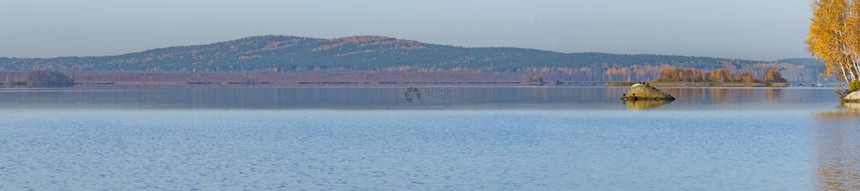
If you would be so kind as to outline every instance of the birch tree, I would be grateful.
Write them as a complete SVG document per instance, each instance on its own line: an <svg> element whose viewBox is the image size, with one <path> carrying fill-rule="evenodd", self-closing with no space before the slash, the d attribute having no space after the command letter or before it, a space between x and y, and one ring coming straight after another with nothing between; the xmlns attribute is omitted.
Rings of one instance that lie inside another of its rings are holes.
<svg viewBox="0 0 860 191"><path fill-rule="evenodd" d="M821 74L826 78L834 76L841 81L846 82L854 81L860 79L860 70L860 42L860 3L855 3L857 0L814 0L812 5L813 9L813 15L809 29L809 38L806 40L807 48L813 57L821 61L825 64L825 71Z"/></svg>

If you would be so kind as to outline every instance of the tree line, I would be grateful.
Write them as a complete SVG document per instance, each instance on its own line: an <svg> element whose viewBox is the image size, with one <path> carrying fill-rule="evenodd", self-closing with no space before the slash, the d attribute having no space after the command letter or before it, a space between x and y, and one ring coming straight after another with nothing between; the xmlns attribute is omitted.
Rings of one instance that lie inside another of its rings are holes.
<svg viewBox="0 0 860 191"><path fill-rule="evenodd" d="M40 70L31 70L33 71L19 72L4 72L0 73L4 80L2 83L4 87L67 87L74 86L75 82L71 76L56 71ZM74 75L72 72L70 75Z"/></svg>
<svg viewBox="0 0 860 191"><path fill-rule="evenodd" d="M732 73L727 69L721 69L713 71L703 71L692 68L671 68L663 70L660 76L653 81L659 82L745 82L749 83L764 82L786 82L778 70L768 70L763 77L763 79L749 72Z"/></svg>

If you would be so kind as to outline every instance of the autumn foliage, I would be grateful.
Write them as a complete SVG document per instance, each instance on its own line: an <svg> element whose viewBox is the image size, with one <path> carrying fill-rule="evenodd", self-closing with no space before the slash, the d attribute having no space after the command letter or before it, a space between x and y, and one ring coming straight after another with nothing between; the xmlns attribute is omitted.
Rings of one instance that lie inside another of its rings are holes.
<svg viewBox="0 0 860 191"><path fill-rule="evenodd" d="M656 78L654 81L659 82L785 82L778 70L770 70L766 73L764 81L760 80L760 78L750 72L743 72L735 74L731 73L728 69L721 69L714 71L702 71L691 68L673 68L663 70L660 77Z"/></svg>
<svg viewBox="0 0 860 191"><path fill-rule="evenodd" d="M855 81L857 80L850 82L849 85L849 91L852 92L856 91L860 91L860 81Z"/></svg>
<svg viewBox="0 0 860 191"><path fill-rule="evenodd" d="M815 0L813 3L813 17L809 29L809 36L806 42L808 49L812 56L824 62L826 68L823 74L825 78L835 75L839 80L848 82L860 79L860 45L860 3L857 3L853 0Z"/></svg>
<svg viewBox="0 0 860 191"><path fill-rule="evenodd" d="M766 74L765 75L765 81L768 82L786 82L786 79L783 78L778 70L768 70Z"/></svg>

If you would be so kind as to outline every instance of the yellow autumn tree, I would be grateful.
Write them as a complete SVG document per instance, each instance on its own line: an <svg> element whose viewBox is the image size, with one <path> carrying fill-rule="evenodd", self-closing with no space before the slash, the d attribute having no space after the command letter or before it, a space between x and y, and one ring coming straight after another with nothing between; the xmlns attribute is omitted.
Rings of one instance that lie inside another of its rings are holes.
<svg viewBox="0 0 860 191"><path fill-rule="evenodd" d="M806 40L807 48L813 57L824 62L826 68L823 74L826 79L834 75L840 80L847 82L858 80L860 59L860 25L860 3L855 3L856 0L815 0L813 3L813 15L809 29L809 38Z"/></svg>
<svg viewBox="0 0 860 191"><path fill-rule="evenodd" d="M782 77L780 72L778 70L772 69L770 70L768 70L765 75L765 81L768 82L786 82L786 80Z"/></svg>
<svg viewBox="0 0 860 191"><path fill-rule="evenodd" d="M751 83L756 82L760 82L759 78L751 73L752 72L743 72L737 74L737 80L742 82Z"/></svg>

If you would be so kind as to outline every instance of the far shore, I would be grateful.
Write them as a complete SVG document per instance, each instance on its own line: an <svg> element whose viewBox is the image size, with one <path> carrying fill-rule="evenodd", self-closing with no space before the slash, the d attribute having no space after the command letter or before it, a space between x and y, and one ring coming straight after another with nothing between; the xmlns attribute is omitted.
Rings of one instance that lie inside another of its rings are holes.
<svg viewBox="0 0 860 191"><path fill-rule="evenodd" d="M131 81L124 81L112 82L108 81L98 82L82 82L74 82L73 86L80 87L144 87L167 86L262 86L285 87L344 86L486 86L490 87L495 86L521 86L526 87L545 86L549 87L556 86L613 86L617 87L630 86L638 82L594 82L590 81L582 82L573 81L535 82L500 81L496 82L492 81L407 81L403 82L387 81L307 81L287 82L283 81L273 82L269 82L251 81L253 82L231 81L216 82L204 81L189 82L181 81L143 81L139 82ZM756 83L734 82L647 82L654 87L790 87L791 83ZM826 86L826 85L808 83L795 85L805 87ZM0 82L0 87L13 88L26 88L26 86L7 86L2 82Z"/></svg>
<svg viewBox="0 0 860 191"><path fill-rule="evenodd" d="M792 84L785 82L647 82L651 85L657 87L788 87ZM609 86L631 86L637 82L608 82L604 85Z"/></svg>
<svg viewBox="0 0 860 191"><path fill-rule="evenodd" d="M550 72L543 73L538 71L510 72L443 71L418 72L410 71L389 71L335 71L271 72L267 71L245 72L145 72L123 71L100 71L78 72L69 71L64 73L70 81L62 81L52 85L50 81L25 79L26 71L0 71L0 87L14 88L39 87L66 87L72 82L74 86L93 87L135 87L180 86L196 87L201 86L258 86L281 87L348 86L521 86L525 87L546 86L578 86L585 87L608 86L631 86L638 79L627 76L622 82L622 76L596 76L576 74L565 74ZM753 83L731 82L718 83L704 82L652 82L651 84L658 87L783 87L794 86L801 87L834 86L832 82L812 82L801 81L790 83ZM640 78L651 80L654 76L641 76ZM44 78L50 80L54 78Z"/></svg>
<svg viewBox="0 0 860 191"><path fill-rule="evenodd" d="M560 81L546 82L530 82L508 81L398 81L304 81L289 82L285 81L269 82L245 82L227 81L221 82L199 81L195 82L173 81L144 81L140 82L128 81L108 82L75 82L75 86L93 87L106 86L282 86L286 87L293 86L301 86L306 87L311 86L411 86L415 85L420 86L438 86L442 85L447 86L522 86L526 87L529 86L604 86L604 82L578 82L570 81L564 82ZM0 88L4 84L0 82Z"/></svg>

